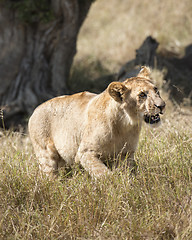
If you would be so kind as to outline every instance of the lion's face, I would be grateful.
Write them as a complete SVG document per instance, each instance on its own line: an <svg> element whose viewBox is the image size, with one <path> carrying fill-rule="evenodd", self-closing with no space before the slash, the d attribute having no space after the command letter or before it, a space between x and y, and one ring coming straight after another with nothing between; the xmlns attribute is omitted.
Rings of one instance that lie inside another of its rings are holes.
<svg viewBox="0 0 192 240"><path fill-rule="evenodd" d="M138 118L144 120L148 124L154 127L159 126L160 120L160 114L163 114L165 107L165 103L161 97L159 92L156 86L151 82L150 78L148 78L143 74L142 70L137 77L134 77L126 80L125 82L121 83L120 82L111 84L111 87L109 87L109 92L112 97L117 101L121 103L130 116L135 119L135 122ZM144 70L148 71L150 70L145 68Z"/></svg>
<svg viewBox="0 0 192 240"><path fill-rule="evenodd" d="M149 81L141 78L136 78L124 85L129 89L130 89L130 93L128 90L127 98L125 98L125 102L126 100L129 106L130 101L131 99L131 104L135 105L136 114L141 116L146 123L154 126L155 127L159 125L160 121L160 114L163 114L165 107L165 103L160 96L160 94L156 86ZM129 87L132 86L131 88Z"/></svg>

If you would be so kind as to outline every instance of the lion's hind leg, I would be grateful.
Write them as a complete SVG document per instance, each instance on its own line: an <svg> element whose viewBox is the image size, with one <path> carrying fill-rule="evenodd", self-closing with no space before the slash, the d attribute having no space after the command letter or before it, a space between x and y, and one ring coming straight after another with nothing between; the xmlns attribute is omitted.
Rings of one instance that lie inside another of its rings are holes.
<svg viewBox="0 0 192 240"><path fill-rule="evenodd" d="M32 144L34 145L34 149L39 162L39 167L42 172L49 176L53 176L57 174L58 169L58 165L61 160L61 158L53 142L52 141L48 141L48 143L43 146L41 146L37 144Z"/></svg>

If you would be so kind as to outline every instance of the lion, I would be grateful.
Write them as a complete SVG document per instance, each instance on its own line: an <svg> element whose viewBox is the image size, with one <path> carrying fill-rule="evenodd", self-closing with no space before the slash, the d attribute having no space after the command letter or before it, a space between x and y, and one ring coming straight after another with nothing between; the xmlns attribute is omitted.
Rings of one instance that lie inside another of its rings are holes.
<svg viewBox="0 0 192 240"><path fill-rule="evenodd" d="M66 164L72 166L75 162L79 162L86 171L92 176L97 178L112 173L111 168L106 164L110 159L112 163L119 161L123 161L123 165L130 168L135 165L134 156L138 143L142 124L144 122L153 127L158 127L161 121L160 114L163 114L165 107L165 102L163 101L157 88L153 83L150 77L150 69L147 67L142 67L139 73L136 77L132 77L122 82L114 82L110 83L106 90L99 94L87 92L83 92L72 95L66 95L54 98L45 102L36 108L29 120L29 132L33 147L41 170L48 175L57 173L58 168ZM114 159L120 159L115 162ZM118 158L119 154L122 156Z"/></svg>

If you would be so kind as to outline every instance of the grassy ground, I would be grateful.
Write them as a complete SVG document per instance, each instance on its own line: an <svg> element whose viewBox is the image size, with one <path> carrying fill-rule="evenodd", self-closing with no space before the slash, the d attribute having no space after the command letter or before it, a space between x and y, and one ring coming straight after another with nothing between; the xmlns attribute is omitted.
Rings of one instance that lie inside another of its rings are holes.
<svg viewBox="0 0 192 240"><path fill-rule="evenodd" d="M0 239L166 239L188 240L192 238L192 170L191 166L192 152L192 144L191 117L186 111L185 116L176 113L166 117L161 127L155 130L144 126L140 139L139 147L136 156L138 167L137 174L132 176L127 172L122 172L120 168L115 170L113 175L106 179L96 181L92 179L82 170L75 167L71 172L61 169L59 178L54 181L40 175L28 136L20 133L2 132L0 155L1 162L0 173Z"/></svg>
<svg viewBox="0 0 192 240"><path fill-rule="evenodd" d="M107 179L96 181L91 178L77 166L71 172L61 169L59 178L54 181L40 175L36 161L28 135L9 131L0 131L0 239L42 239L127 239L187 240L192 239L192 143L192 116L191 111L180 106L175 107L168 101L167 113L164 117L162 126L155 130L144 126L141 135L136 157L138 168L136 175L131 175L127 172L122 172L120 168L114 170L114 174ZM190 13L192 6L191 0L175 1L150 1L145 0L139 1L111 0L110 4L103 0L97 0L94 4L80 34L78 42L78 53L75 60L72 74L82 78L90 79L119 70L120 65L134 56L135 49L141 44L146 36L151 34L160 41L163 47L174 49L181 53L185 45L191 43L192 27L192 21ZM168 92L163 92L164 98L168 98ZM162 86L161 80L158 86Z"/></svg>

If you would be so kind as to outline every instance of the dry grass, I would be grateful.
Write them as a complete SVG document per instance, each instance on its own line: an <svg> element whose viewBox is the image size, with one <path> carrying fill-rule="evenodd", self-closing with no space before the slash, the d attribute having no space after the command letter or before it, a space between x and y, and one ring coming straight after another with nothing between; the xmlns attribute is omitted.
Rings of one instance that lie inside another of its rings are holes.
<svg viewBox="0 0 192 240"><path fill-rule="evenodd" d="M0 233L0 239L17 239L21 240L44 239L94 239L101 240L105 239L164 240L174 239L179 240L187 240L192 239L192 145L192 116L190 110L184 109L180 106L174 107L168 100L168 92L162 92L168 103L168 108L162 126L156 130L152 130L144 126L141 135L136 157L138 168L136 175L131 175L120 168L116 169L110 178L97 181L93 180L83 170L76 167L70 172L62 169L59 178L54 181L40 175L36 161L28 135L5 130L0 133ZM113 0L109 3L103 0L97 0L94 4L92 9L79 37L78 47L79 51L74 64L76 74L80 74L79 78L93 78L118 70L120 64L134 56L134 52L147 35L151 34L161 42L164 47L172 47L180 50L191 41L192 30L191 1L187 0L179 1L159 1L155 0L131 1L122 0L118 1ZM162 73L154 70L153 75L159 87L162 88Z"/></svg>
<svg viewBox="0 0 192 240"><path fill-rule="evenodd" d="M156 130L152 130L147 127L143 128L136 157L138 166L137 174L133 177L127 172L122 172L120 167L114 171L114 174L107 179L96 181L90 178L87 174L77 167L69 173L62 169L59 178L53 181L41 176L28 138L20 133L3 132L1 136L1 144L0 157L1 161L0 176L0 239L126 239L170 239L187 240L192 238L192 204L191 200L192 190L192 170L191 166L192 152L192 133L191 129L192 125L191 116L176 113L166 117L161 127Z"/></svg>

